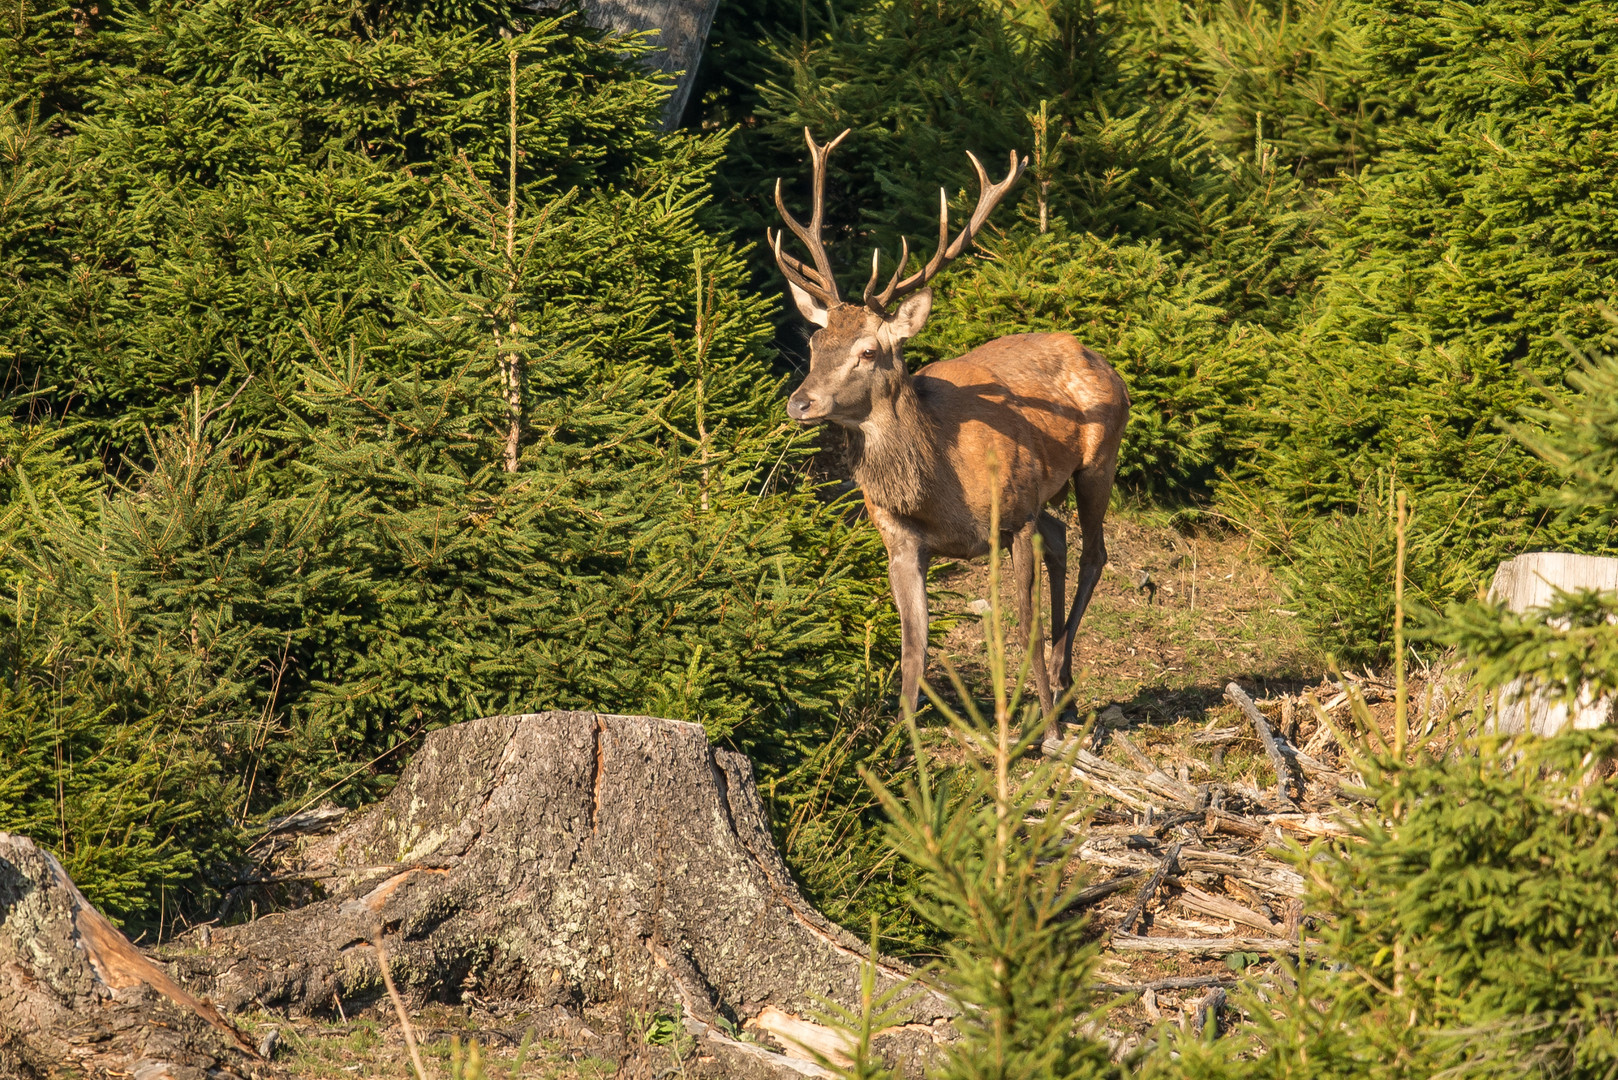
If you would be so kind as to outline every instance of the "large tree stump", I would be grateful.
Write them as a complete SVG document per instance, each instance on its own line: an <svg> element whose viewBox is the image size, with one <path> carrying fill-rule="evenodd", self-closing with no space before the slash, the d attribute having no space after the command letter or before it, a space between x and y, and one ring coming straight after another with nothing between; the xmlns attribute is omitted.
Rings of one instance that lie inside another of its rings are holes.
<svg viewBox="0 0 1618 1080"><path fill-rule="evenodd" d="M1618 591L1618 559L1565 553L1538 552L1525 554L1499 564L1488 595L1491 600L1504 602L1509 610L1519 614L1552 601L1556 589L1571 592L1583 589ZM1611 723L1615 704L1611 696L1597 696L1586 687L1572 706L1541 688L1525 686L1517 679L1501 689L1495 728L1501 734L1529 733L1551 736L1567 728L1588 729Z"/></svg>
<svg viewBox="0 0 1618 1080"><path fill-rule="evenodd" d="M362 1006L379 999L378 931L400 990L416 1000L519 999L537 1005L640 1013L655 1005L680 1003L699 1024L812 1012L823 999L855 1006L863 951L857 941L819 916L799 894L773 844L746 757L712 747L697 725L651 718L554 712L487 718L431 733L388 797L350 824L313 845L299 874L324 880L328 896L303 908L186 938L166 956L182 979L228 1010L254 1003L309 1014ZM928 1024L948 1014L941 1001L923 995L912 1004L910 1021ZM886 986L907 973L884 965Z"/></svg>
<svg viewBox="0 0 1618 1080"><path fill-rule="evenodd" d="M0 832L0 1075L7 1078L84 1077L133 1077L142 1080L264 1080L283 1075L260 1058L240 1034L216 1009L187 992L139 950L78 892L57 861L26 838Z"/></svg>

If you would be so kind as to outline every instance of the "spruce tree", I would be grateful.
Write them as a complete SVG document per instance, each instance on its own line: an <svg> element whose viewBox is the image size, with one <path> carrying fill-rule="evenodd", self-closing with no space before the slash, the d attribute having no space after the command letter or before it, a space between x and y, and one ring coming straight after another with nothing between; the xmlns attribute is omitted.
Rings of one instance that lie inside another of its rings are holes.
<svg viewBox="0 0 1618 1080"><path fill-rule="evenodd" d="M1417 509L1411 543L1421 555L1412 582L1434 605L1476 591L1500 559L1525 549L1574 542L1598 550L1611 541L1568 531L1539 507L1537 496L1555 478L1510 434L1509 420L1543 402L1540 386L1558 386L1570 363L1560 337L1611 348L1611 329L1599 313L1618 296L1618 221L1606 208L1618 180L1611 153L1618 32L1604 3L1407 3L1354 6L1370 52L1375 88L1400 107L1401 120L1384 128L1382 157L1334 202L1329 269L1320 284L1316 313L1278 350L1242 491L1231 504L1270 507L1243 515L1292 557L1302 599L1331 593L1338 599L1311 612L1317 625L1377 656L1386 650L1386 605L1372 618L1387 577L1349 588L1341 569L1363 561L1363 537L1386 526L1385 493L1395 486L1412 491Z"/></svg>
<svg viewBox="0 0 1618 1080"><path fill-rule="evenodd" d="M850 696L881 690L895 643L876 540L819 497L804 467L812 446L778 417L766 303L746 289L741 255L698 223L724 138L656 130L665 87L636 64L639 42L606 39L571 16L540 17L491 5L362 7L234 1L200 7L126 9L99 31L111 63L45 128L17 114L5 176L18 201L3 207L9 292L0 326L14 381L4 436L19 448L0 465L0 581L7 583L4 738L30 766L4 794L0 814L76 861L91 896L136 922L207 905L265 816L328 798L351 804L384 791L423 731L476 716L564 707L671 715L788 768ZM114 796L141 809L108 813Z"/></svg>

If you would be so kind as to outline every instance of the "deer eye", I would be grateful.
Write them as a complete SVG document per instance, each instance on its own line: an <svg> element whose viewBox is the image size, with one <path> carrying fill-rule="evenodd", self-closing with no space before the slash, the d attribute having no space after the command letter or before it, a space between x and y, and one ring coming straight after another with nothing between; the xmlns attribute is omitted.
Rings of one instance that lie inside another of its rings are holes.
<svg viewBox="0 0 1618 1080"><path fill-rule="evenodd" d="M860 359L867 361L874 360L878 354L874 348L865 348L860 354Z"/></svg>

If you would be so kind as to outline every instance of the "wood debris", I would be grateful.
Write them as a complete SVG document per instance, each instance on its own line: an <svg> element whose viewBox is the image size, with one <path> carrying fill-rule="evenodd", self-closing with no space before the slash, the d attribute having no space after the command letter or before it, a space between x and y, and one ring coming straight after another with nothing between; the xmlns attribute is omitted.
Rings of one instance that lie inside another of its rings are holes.
<svg viewBox="0 0 1618 1080"><path fill-rule="evenodd" d="M1300 846L1353 842L1363 799L1353 789L1360 783L1329 730L1299 696L1259 701L1232 682L1224 692L1246 721L1241 727L1210 725L1185 737L1166 753L1126 726L1096 731L1083 745L1065 744L1073 779L1098 797L1096 811L1067 823L1079 840L1071 855L1101 880L1078 893L1103 929L1107 952L1133 976L1097 986L1106 993L1142 995L1139 1011L1148 1021L1174 1007L1193 1023L1217 1023L1225 989L1248 977L1284 990L1291 985L1274 960L1296 961L1319 948L1315 924L1304 909L1305 880L1295 860ZM1220 758L1243 751L1258 754L1259 775L1222 774ZM1156 995L1203 989L1217 991L1170 1006ZM1140 883L1133 897L1106 899Z"/></svg>

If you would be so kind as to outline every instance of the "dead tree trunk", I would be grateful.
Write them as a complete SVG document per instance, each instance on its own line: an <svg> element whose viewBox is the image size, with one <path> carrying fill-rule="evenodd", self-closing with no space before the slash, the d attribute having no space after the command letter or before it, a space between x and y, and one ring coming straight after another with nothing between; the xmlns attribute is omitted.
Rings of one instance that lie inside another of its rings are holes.
<svg viewBox="0 0 1618 1080"><path fill-rule="evenodd" d="M0 832L0 1076L25 1078L65 1076L134 1077L144 1080L266 1080L284 1075L261 1060L241 1035L213 1006L198 1000L150 960L80 894L57 861L26 838Z"/></svg>
<svg viewBox="0 0 1618 1080"><path fill-rule="evenodd" d="M682 1002L695 1020L745 1022L771 1006L801 1016L824 998L855 1006L863 951L857 941L820 917L798 893L772 842L746 757L711 747L699 726L653 718L555 712L473 721L431 733L387 799L307 851L299 875L324 881L327 897L300 909L213 931L205 945L194 933L167 957L178 975L228 1010L254 1003L311 1014L374 1002L382 992L373 935L380 929L396 982L408 997L454 1001L467 994L578 1008L641 1010L654 1003ZM931 1023L949 1011L938 1000L922 996L909 1020ZM887 984L906 973L889 966Z"/></svg>

